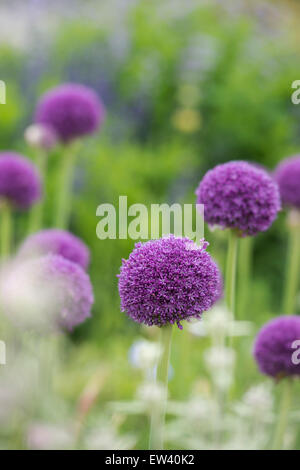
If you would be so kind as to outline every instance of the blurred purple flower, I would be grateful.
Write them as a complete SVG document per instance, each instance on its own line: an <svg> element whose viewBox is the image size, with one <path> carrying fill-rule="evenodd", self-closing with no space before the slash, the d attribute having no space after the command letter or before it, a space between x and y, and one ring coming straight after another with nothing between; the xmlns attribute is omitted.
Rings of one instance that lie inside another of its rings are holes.
<svg viewBox="0 0 300 470"><path fill-rule="evenodd" d="M300 340L300 316L281 316L270 321L261 329L257 336L254 347L254 356L259 368L262 373L278 379L287 376L300 375L300 364L295 364L292 359L292 356L295 351L292 346L294 341Z"/></svg>
<svg viewBox="0 0 300 470"><path fill-rule="evenodd" d="M281 207L279 191L278 187L275 181L262 169L243 161L235 161L219 165L207 172L196 190L197 199L197 203L204 204L204 216L206 221L212 226L216 225L225 228L230 228L239 230L242 236L250 235L254 235L259 232L267 230L275 219Z"/></svg>
<svg viewBox="0 0 300 470"><path fill-rule="evenodd" d="M19 209L27 209L41 198L41 183L39 175L33 164L23 156L14 152L0 152L0 197L7 200Z"/></svg>
<svg viewBox="0 0 300 470"><path fill-rule="evenodd" d="M19 254L24 257L39 256L50 254L60 255L68 260L78 264L84 269L87 269L90 257L89 250L83 241L71 233L70 232L58 229L46 229L29 236L20 247Z"/></svg>
<svg viewBox="0 0 300 470"><path fill-rule="evenodd" d="M90 316L91 307L94 301L92 287L89 276L80 266L58 255L49 255L23 262L16 261L1 273L1 298L3 310L9 319L18 326L44 332L63 330L71 331L77 325L81 323Z"/></svg>
<svg viewBox="0 0 300 470"><path fill-rule="evenodd" d="M297 155L286 159L279 163L275 171L275 179L279 185L282 201L284 204L300 209L300 155Z"/></svg>
<svg viewBox="0 0 300 470"><path fill-rule="evenodd" d="M105 114L104 106L96 93L90 88L83 85L72 83L66 83L51 90L42 97L37 106L35 117L35 122L52 126L61 140L65 142L90 134L96 133L103 121Z"/></svg>
<svg viewBox="0 0 300 470"><path fill-rule="evenodd" d="M171 235L164 238L143 243L137 243L128 260L123 260L119 277L119 291L121 299L121 308L136 322L160 326L177 323L178 327L182 328L180 322L185 319L200 318L203 311L208 310L220 297L222 289L222 281L218 267L211 257L205 250L207 243L200 247L187 238L177 238Z"/></svg>

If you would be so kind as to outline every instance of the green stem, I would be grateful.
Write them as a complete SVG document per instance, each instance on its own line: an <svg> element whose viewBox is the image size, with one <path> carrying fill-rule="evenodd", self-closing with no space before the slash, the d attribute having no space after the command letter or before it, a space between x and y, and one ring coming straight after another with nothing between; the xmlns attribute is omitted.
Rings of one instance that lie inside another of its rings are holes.
<svg viewBox="0 0 300 470"><path fill-rule="evenodd" d="M44 201L42 200L34 205L31 211L29 219L28 234L34 233L35 232L42 228L43 224L43 217ZM44 186L45 184L45 180L47 164L47 155L45 151L39 149L39 150L36 156L35 162L40 174L41 180Z"/></svg>
<svg viewBox="0 0 300 470"><path fill-rule="evenodd" d="M191 375L190 367L191 361L191 344L192 338L190 333L187 328L182 330L178 330L180 337L180 350L185 352L179 357L180 364L177 363L177 368L178 370L180 365L180 375L181 377L180 386L181 398L184 399L186 395L187 387L189 383Z"/></svg>
<svg viewBox="0 0 300 470"><path fill-rule="evenodd" d="M283 387L282 395L278 420L273 443L272 448L274 450L281 450L283 446L284 442L284 438L287 426L288 420L288 416L291 404L292 398L292 386L293 384L292 379L285 378L282 385Z"/></svg>
<svg viewBox="0 0 300 470"><path fill-rule="evenodd" d="M229 311L233 316L233 320L235 315L235 301L236 279L237 258L238 246L238 237L234 230L229 230L228 250L226 267L225 290L226 304Z"/></svg>
<svg viewBox="0 0 300 470"><path fill-rule="evenodd" d="M297 225L289 227L289 235L288 250L286 270L285 283L285 289L283 305L283 313L287 314L291 314L295 313L295 308L297 291L299 282L300 262L300 226Z"/></svg>
<svg viewBox="0 0 300 470"><path fill-rule="evenodd" d="M2 216L1 219L1 258L7 258L10 254L11 250L12 234L12 224L11 209L9 203L5 202L1 205Z"/></svg>
<svg viewBox="0 0 300 470"><path fill-rule="evenodd" d="M163 387L163 393L162 402L157 404L152 410L150 431L149 450L163 450L163 435L167 402L168 384L168 377L170 357L172 334L173 329L172 325L168 325L161 327L160 338L161 357L158 364L156 378L157 384Z"/></svg>
<svg viewBox="0 0 300 470"><path fill-rule="evenodd" d="M57 206L55 220L55 226L58 228L65 229L68 227L70 214L71 210L72 194L72 188L74 168L75 155L77 148L77 146L75 142L66 148L66 152L62 160L62 165L60 171L59 179L58 196Z"/></svg>
<svg viewBox="0 0 300 470"><path fill-rule="evenodd" d="M246 312L248 306L251 281L252 260L253 244L253 237L247 237L240 239L239 245L238 268L238 293L237 298L238 302L237 315L240 320L245 318Z"/></svg>

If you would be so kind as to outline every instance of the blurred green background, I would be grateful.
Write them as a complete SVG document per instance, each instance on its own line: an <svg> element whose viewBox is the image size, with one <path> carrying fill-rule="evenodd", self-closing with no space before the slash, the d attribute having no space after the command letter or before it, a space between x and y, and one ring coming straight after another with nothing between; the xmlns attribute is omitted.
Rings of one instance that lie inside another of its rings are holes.
<svg viewBox="0 0 300 470"><path fill-rule="evenodd" d="M31 124L35 105L40 95L50 87L68 81L83 83L96 89L106 106L107 118L99 135L86 141L77 161L72 217L70 229L87 243L91 250L90 273L96 297L92 318L74 332L71 339L74 346L61 387L63 394L72 401L76 399L89 375L100 362L108 365L110 380L102 395L102 400L128 398L132 396L137 380L127 360L127 351L134 338L141 334L141 328L120 312L117 279L122 257L126 258L134 245L133 240L99 240L96 236L96 207L104 202L117 204L119 195L128 195L128 204L138 203L195 202L194 192L205 171L218 163L234 159L252 160L272 170L279 160L299 150L300 140L300 107L291 103L291 83L299 77L300 49L296 17L299 12L298 1L239 1L231 2L211 1L131 1L127 0L70 2L31 1L19 2L11 0L0 4L0 79L7 83L7 104L0 108L0 150L13 149L32 156L23 139L24 129ZM285 245L284 213L271 229L255 239L253 274L248 305L238 315L255 323L257 329L264 321L279 313L284 279ZM198 373L203 373L201 363L201 346L196 341L190 359L190 372L177 370L170 386L172 395L179 399L187 394ZM241 345L239 371L240 392L259 377L251 355L252 337ZM51 155L46 194L46 225L51 227L58 165L60 157L59 151ZM226 234L211 232L206 227L205 236L210 242L209 250L224 269ZM172 363L180 365L180 345L185 334L176 331ZM16 244L24 237L26 217L18 214ZM19 8L17 21L14 9ZM183 375L186 388L182 386Z"/></svg>

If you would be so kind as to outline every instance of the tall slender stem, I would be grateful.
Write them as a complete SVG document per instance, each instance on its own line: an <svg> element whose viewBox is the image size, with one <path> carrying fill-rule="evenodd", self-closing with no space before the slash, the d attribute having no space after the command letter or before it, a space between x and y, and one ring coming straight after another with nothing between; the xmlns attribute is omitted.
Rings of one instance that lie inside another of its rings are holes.
<svg viewBox="0 0 300 470"><path fill-rule="evenodd" d="M58 197L55 220L55 226L62 229L66 229L68 227L71 208L73 175L74 171L75 154L77 150L77 141L67 147L66 148L66 152L62 160L62 164L59 177Z"/></svg>
<svg viewBox="0 0 300 470"><path fill-rule="evenodd" d="M168 377L170 357L172 334L173 329L172 325L168 325L161 327L160 338L161 357L158 364L156 377L156 381L159 386L163 387L163 392L162 401L156 404L152 411L151 420L150 434L149 449L154 450L163 450L163 435L167 402L168 384Z"/></svg>
<svg viewBox="0 0 300 470"><path fill-rule="evenodd" d="M1 205L1 258L7 258L10 254L11 250L12 236L12 224L11 209L9 203L5 202L4 201Z"/></svg>
<svg viewBox="0 0 300 470"><path fill-rule="evenodd" d="M191 340L192 342L191 334L186 327L184 330L179 330L180 338L180 350L184 352L181 354L179 360L179 365L177 362L177 368L181 367L180 368L181 383L180 384L180 391L182 399L184 399L187 390L187 386L191 377L191 372L190 368L191 362Z"/></svg>
<svg viewBox="0 0 300 470"><path fill-rule="evenodd" d="M29 219L28 232L30 234L35 232L39 230L43 225L43 215L44 203L43 199L35 204L32 209L30 215ZM35 162L40 174L41 180L45 187L45 180L47 164L47 153L41 149L38 149L36 157Z"/></svg>
<svg viewBox="0 0 300 470"><path fill-rule="evenodd" d="M247 237L240 239L239 244L238 269L238 278L237 311L237 315L240 320L245 318L246 310L248 305L250 288L251 279L252 261L253 241L253 237Z"/></svg>
<svg viewBox="0 0 300 470"><path fill-rule="evenodd" d="M293 383L292 379L284 378L282 386L283 388L278 420L275 432L274 439L272 447L273 450L281 450L283 446L284 442L284 438L287 426L288 420L288 416L292 400L292 387Z"/></svg>
<svg viewBox="0 0 300 470"><path fill-rule="evenodd" d="M300 222L297 218L297 216L300 220L300 214L294 213L296 219L295 223L289 223L288 226L289 232L288 251L286 269L285 284L285 288L283 304L283 313L288 314L295 313L295 308L297 291L299 284L300 262Z"/></svg>
<svg viewBox="0 0 300 470"><path fill-rule="evenodd" d="M227 308L235 318L235 301L236 279L237 260L238 244L238 237L234 230L229 230L228 249L226 269L225 290Z"/></svg>

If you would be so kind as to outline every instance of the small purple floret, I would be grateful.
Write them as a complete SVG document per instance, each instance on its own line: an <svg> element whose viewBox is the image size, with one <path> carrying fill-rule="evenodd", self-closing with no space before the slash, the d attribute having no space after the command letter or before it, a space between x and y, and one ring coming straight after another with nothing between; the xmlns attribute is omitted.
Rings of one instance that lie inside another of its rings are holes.
<svg viewBox="0 0 300 470"><path fill-rule="evenodd" d="M275 179L279 185L282 201L285 205L300 209L300 154L295 156L291 157L284 160L278 165L275 171Z"/></svg>
<svg viewBox="0 0 300 470"><path fill-rule="evenodd" d="M197 200L197 204L204 204L204 217L208 224L212 226L219 226L223 228L229 228L238 230L241 236L254 235L269 228L275 219L281 207L280 196L278 186L265 170L243 161L234 161L220 165L207 172L196 190Z"/></svg>
<svg viewBox="0 0 300 470"><path fill-rule="evenodd" d="M14 206L19 209L27 209L40 199L41 195L41 182L39 174L33 164L27 159L18 153L12 152L0 152L0 199L4 199Z"/></svg>
<svg viewBox="0 0 300 470"><path fill-rule="evenodd" d="M58 229L46 229L29 236L20 247L19 254L24 257L39 256L50 254L60 255L69 260L80 265L83 269L87 269L90 257L89 250L85 243L80 239L71 233L70 232Z"/></svg>
<svg viewBox="0 0 300 470"><path fill-rule="evenodd" d="M121 309L129 315L134 321L148 325L155 325L160 326L176 323L181 328L180 321L195 318L200 319L203 312L211 308L216 301L221 297L222 281L220 272L216 264L211 257L205 250L207 243L199 246L187 238L179 238L171 236L149 241L145 243L137 243L128 260L123 260L119 277L119 290L121 301Z"/></svg>
<svg viewBox="0 0 300 470"><path fill-rule="evenodd" d="M300 365L293 362L292 357L296 350L294 342L300 340L300 316L281 316L270 321L261 329L257 336L254 347L254 356L259 368L262 373L278 379L288 376L300 376Z"/></svg>
<svg viewBox="0 0 300 470"><path fill-rule="evenodd" d="M105 115L105 109L100 99L93 89L83 85L71 83L66 83L55 88L46 93L41 99L38 104L35 116L35 122L51 126L55 131L60 139L65 142L90 134L95 133L101 125Z"/></svg>

